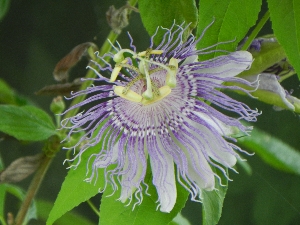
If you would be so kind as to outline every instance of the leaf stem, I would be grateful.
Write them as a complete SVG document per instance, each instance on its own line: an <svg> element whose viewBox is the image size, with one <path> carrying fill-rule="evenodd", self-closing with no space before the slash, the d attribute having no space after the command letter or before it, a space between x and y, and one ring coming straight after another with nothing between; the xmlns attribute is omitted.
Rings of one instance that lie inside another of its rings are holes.
<svg viewBox="0 0 300 225"><path fill-rule="evenodd" d="M241 49L242 50L246 51L248 49L252 42L257 36L259 32L265 24L269 18L270 16L270 15L269 11L267 11L256 26L245 43Z"/></svg>
<svg viewBox="0 0 300 225"><path fill-rule="evenodd" d="M22 225L23 222L27 212L30 206L31 202L38 190L41 183L48 168L51 163L53 158L48 156L44 155L42 159L39 167L28 189L28 191L24 200L16 217L15 221L15 225Z"/></svg>
<svg viewBox="0 0 300 225"><path fill-rule="evenodd" d="M92 200L87 200L87 202L91 209L95 212L98 217L100 217L100 213L95 206L91 201Z"/></svg>

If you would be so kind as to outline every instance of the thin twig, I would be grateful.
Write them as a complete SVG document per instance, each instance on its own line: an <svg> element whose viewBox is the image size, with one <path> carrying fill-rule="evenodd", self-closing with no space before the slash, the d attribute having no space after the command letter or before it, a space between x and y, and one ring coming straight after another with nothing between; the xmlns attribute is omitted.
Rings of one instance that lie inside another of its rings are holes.
<svg viewBox="0 0 300 225"><path fill-rule="evenodd" d="M270 15L269 11L267 11L257 25L250 35L241 49L242 50L246 51L248 49L252 42L257 36L259 32L265 24L269 18L270 16Z"/></svg>

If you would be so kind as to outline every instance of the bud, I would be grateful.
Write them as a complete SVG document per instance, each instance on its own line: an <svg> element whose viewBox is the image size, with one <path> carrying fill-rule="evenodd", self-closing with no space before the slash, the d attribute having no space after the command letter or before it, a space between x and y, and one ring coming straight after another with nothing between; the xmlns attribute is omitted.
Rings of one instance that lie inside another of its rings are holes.
<svg viewBox="0 0 300 225"><path fill-rule="evenodd" d="M65 109L65 104L61 96L57 96L59 97L54 98L51 104L50 103L50 108L51 112L55 113L53 114L58 114L62 113Z"/></svg>
<svg viewBox="0 0 300 225"><path fill-rule="evenodd" d="M276 64L280 62L286 58L286 55L284 50L282 46L280 45L275 37L271 35L266 35L268 36L261 37L254 40L248 50L253 56L254 60L252 64L250 69L243 72L238 76L241 77L245 77L250 75L259 74Z"/></svg>

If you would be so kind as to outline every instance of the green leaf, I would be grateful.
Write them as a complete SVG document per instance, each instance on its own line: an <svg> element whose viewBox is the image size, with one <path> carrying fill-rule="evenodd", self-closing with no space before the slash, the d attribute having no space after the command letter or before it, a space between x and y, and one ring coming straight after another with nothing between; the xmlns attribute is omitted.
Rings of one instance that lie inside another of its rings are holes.
<svg viewBox="0 0 300 225"><path fill-rule="evenodd" d="M224 199L228 188L228 181L227 179L222 172L217 169L213 168L212 168L215 173L220 177L221 181L217 180L216 178L215 190L211 191L208 191L202 190L202 207L203 225L213 225L217 224L221 216Z"/></svg>
<svg viewBox="0 0 300 225"><path fill-rule="evenodd" d="M151 196L143 194L143 200L141 204L135 206L133 211L133 205L137 200L133 197L132 203L128 206L121 202L116 200L120 195L120 191L121 187L118 187L118 190L111 196L107 196L113 192L111 186L108 186L104 192L102 197L100 209L100 225L113 225L117 224L128 225L141 225L139 224L148 225L165 225L171 222L175 216L179 213L184 206L187 200L189 193L182 185L177 182L177 198L176 203L174 207L170 213L164 213L157 210L158 202L157 203L158 198L155 186L152 183L152 178L150 169L148 169L147 174L145 180L149 187L148 192Z"/></svg>
<svg viewBox="0 0 300 225"><path fill-rule="evenodd" d="M0 21L2 20L8 11L10 3L10 0L0 0Z"/></svg>
<svg viewBox="0 0 300 225"><path fill-rule="evenodd" d="M97 169L98 174L96 183L89 183L84 181L87 177L87 169L92 170L91 166L88 165L90 156L93 154L97 154L103 148L102 146L103 140L106 147L107 141L102 139L99 143L94 146L89 148L82 154L79 166L75 170L71 169L70 170L63 183L60 191L52 209L50 213L46 224L49 225L53 224L56 220L69 211L81 203L86 201L100 192L98 191L105 187L104 173L104 169ZM108 119L107 119L102 122L94 132L93 137L98 134L98 130L106 123ZM102 137L105 137L109 129L105 130Z"/></svg>
<svg viewBox="0 0 300 225"><path fill-rule="evenodd" d="M300 12L300 3L296 0L268 0L268 2L272 24L272 28L279 42L283 47L286 53L289 60L295 69L300 79L300 16L299 18Z"/></svg>
<svg viewBox="0 0 300 225"><path fill-rule="evenodd" d="M139 9L140 13L143 24L150 36L151 36L155 33L157 28L161 26L165 28L170 28L175 23L179 25L184 22L186 25L190 23L189 29L187 33L188 34L196 27L198 18L197 12L197 8L194 0L150 0L152 1L146 0L138 0ZM165 30L160 29L157 34L154 40L155 44L159 44L161 41Z"/></svg>
<svg viewBox="0 0 300 225"><path fill-rule="evenodd" d="M100 143L92 147L91 147L83 153L80 163L76 169L70 169L63 183L60 191L52 209L50 213L46 224L49 225L53 224L56 220L69 211L81 203L86 201L97 194L98 194L100 189L104 187L105 183L103 174L105 170L101 169L97 170L99 175L96 183L91 183L85 182L87 170L88 161L91 155L100 151L101 143Z"/></svg>
<svg viewBox="0 0 300 225"><path fill-rule="evenodd" d="M248 0L201 0L199 3L199 25L197 29L197 38L201 35L204 29L214 20L214 22L210 28L209 27L204 36L198 44L197 49L205 48L213 45L219 42L233 41L227 44L222 44L215 47L210 50L222 50L235 51L238 44L246 35L250 27L255 25L261 5L261 0L250 1ZM200 59L203 60L209 59L221 54L220 52L216 52L212 54L204 54L200 56Z"/></svg>
<svg viewBox="0 0 300 225"><path fill-rule="evenodd" d="M238 143L247 149L256 153L267 163L277 169L282 170L286 172L294 173L300 175L300 152L273 136L256 128L255 127L251 133L251 136L248 136L238 139Z"/></svg>
<svg viewBox="0 0 300 225"><path fill-rule="evenodd" d="M20 200L23 201L25 197L26 193L24 190L14 185L9 184L5 184L7 192L8 192L16 197ZM37 210L35 201L32 201L32 202L28 210L24 220L23 225L27 224L31 219L36 219L37 217Z"/></svg>
<svg viewBox="0 0 300 225"><path fill-rule="evenodd" d="M9 104L15 104L14 92L12 88L2 79L0 79L0 103Z"/></svg>
<svg viewBox="0 0 300 225"><path fill-rule="evenodd" d="M77 213L73 212L68 212L70 213L67 213L55 222L56 225L64 225L68 224L77 225L93 225L94 223L87 219ZM39 219L41 219L46 220L52 207L53 207L53 203L48 201L39 199L36 203L37 203L38 215Z"/></svg>
<svg viewBox="0 0 300 225"><path fill-rule="evenodd" d="M30 105L34 105L34 103L29 99L21 95L16 93L4 80L0 78L0 103L5 104L11 104L21 106Z"/></svg>
<svg viewBox="0 0 300 225"><path fill-rule="evenodd" d="M42 110L38 108L31 106L27 106L19 107L11 105L0 105L0 113L1 117L0 124L0 131L8 134L20 140L31 141L37 141L44 140L53 135L56 134L56 129L54 125L50 116Z"/></svg>

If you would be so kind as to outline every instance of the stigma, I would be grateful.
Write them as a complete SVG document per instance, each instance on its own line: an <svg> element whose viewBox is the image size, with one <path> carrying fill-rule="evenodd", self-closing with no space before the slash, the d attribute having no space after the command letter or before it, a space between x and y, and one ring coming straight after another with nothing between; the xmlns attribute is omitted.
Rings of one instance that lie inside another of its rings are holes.
<svg viewBox="0 0 300 225"><path fill-rule="evenodd" d="M176 87L176 76L178 69L178 59L172 57L167 64L155 61L154 62L154 57L150 59L150 55L161 55L163 52L163 50L155 50L148 48L147 50L137 53L129 49L123 49L114 55L113 59L116 63L116 64L111 74L110 82L114 82L117 78L122 69L125 68L134 75L132 79L128 82L126 86L114 86L114 93L122 98L132 102L140 103L144 105L148 105L160 101L166 97L171 93L172 89ZM139 93L131 89L138 83L136 82L142 82L143 90ZM154 78L155 73L157 77L157 73L159 73L160 79L164 79L164 84L162 85L157 83ZM131 55L131 61L128 56L127 58L124 57L124 53ZM137 63L135 64L131 63L133 59Z"/></svg>

